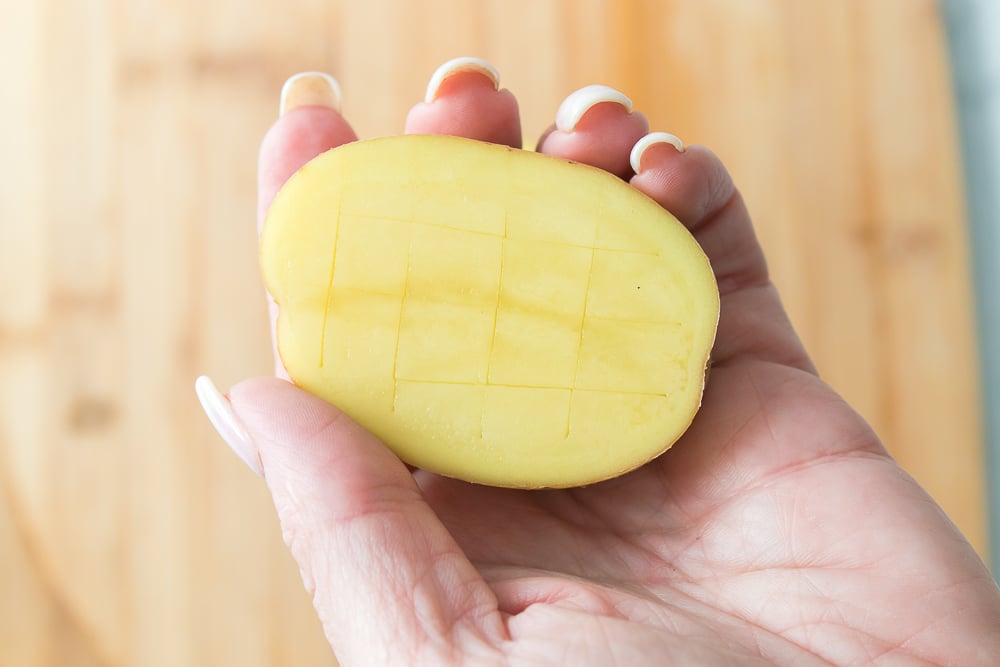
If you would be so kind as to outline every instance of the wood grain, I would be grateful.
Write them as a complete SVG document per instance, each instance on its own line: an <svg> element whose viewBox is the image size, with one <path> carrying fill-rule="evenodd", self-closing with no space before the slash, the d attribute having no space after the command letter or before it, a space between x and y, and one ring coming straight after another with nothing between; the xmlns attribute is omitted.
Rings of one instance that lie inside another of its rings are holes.
<svg viewBox="0 0 1000 667"><path fill-rule="evenodd" d="M876 428L899 461L924 484L982 553L986 546L982 440L965 225L952 98L940 15L931 0L819 3L774 0L634 1L294 0L183 2L88 0L40 0L8 4L0 34L1 101L4 109L0 191L0 504L0 665L313 665L333 662L279 533L263 487L220 444L196 405L191 382L204 371L223 385L270 370L270 352L255 255L254 194L256 146L274 115L283 78L305 68L332 71L344 85L346 113L362 136L396 133L436 65L455 55L476 54L491 60L520 99L526 138L535 137L551 122L561 98L579 86L598 81L624 89L657 128L712 147L725 159L745 194L788 309L824 375Z"/></svg>

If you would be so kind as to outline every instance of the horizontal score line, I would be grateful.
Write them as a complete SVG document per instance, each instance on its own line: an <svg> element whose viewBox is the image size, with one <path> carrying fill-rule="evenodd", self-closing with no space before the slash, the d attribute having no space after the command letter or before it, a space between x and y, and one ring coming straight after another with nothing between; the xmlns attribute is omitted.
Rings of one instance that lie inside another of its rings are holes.
<svg viewBox="0 0 1000 667"><path fill-rule="evenodd" d="M555 246L607 252L648 256L655 257L661 257L659 253L636 250L609 248L576 244L565 242L521 237L445 225L421 221L403 219L359 213L344 213L345 216L415 225L460 232L506 240L523 241Z"/></svg>
<svg viewBox="0 0 1000 667"><path fill-rule="evenodd" d="M592 320L601 321L614 322L626 324L660 325L669 326L676 328L681 328L684 323L677 321L643 320L626 318L619 318L607 316L601 316L588 313L584 316L586 321Z"/></svg>
<svg viewBox="0 0 1000 667"><path fill-rule="evenodd" d="M575 388L537 385L519 385L500 383L483 383L452 381L425 380L402 378L394 378L395 384L402 383L457 386L478 387L493 387L519 389L530 389L553 390L572 392L587 392L605 394L613 394L631 396L645 396L667 398L666 394L647 392L593 389L579 387Z"/></svg>
<svg viewBox="0 0 1000 667"><path fill-rule="evenodd" d="M597 315L586 313L585 320L591 320L613 322L628 324L657 325L669 326L680 329L684 323L674 320L645 320ZM334 283L331 294L339 290L354 292L367 295L384 297L395 302L401 302L403 298L401 293L393 293ZM415 296L408 296L406 301L452 306L458 308L476 308L480 304L455 302L439 299L432 299ZM508 308L503 311L507 313L512 312L516 313L529 312L523 308Z"/></svg>

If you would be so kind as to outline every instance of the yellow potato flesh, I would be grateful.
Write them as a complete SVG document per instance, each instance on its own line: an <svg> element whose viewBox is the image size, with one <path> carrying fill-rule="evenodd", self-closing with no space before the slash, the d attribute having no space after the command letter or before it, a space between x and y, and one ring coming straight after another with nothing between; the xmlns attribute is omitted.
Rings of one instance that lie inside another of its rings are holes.
<svg viewBox="0 0 1000 667"><path fill-rule="evenodd" d="M718 289L708 259L686 229L656 203L613 176L596 169L521 150L450 137L406 136L351 143L316 157L289 180L272 204L262 234L261 263L266 286L280 308L277 326L278 352L294 383L340 407L414 466L465 480L498 486L528 488L577 486L613 477L638 467L666 450L688 427L699 406L719 313Z"/></svg>

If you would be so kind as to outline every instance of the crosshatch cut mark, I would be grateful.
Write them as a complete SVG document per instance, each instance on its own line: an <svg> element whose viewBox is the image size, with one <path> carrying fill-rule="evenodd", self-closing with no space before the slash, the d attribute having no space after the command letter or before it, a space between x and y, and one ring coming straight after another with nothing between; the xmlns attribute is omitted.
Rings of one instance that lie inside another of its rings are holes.
<svg viewBox="0 0 1000 667"><path fill-rule="evenodd" d="M592 483L641 464L675 442L697 410L718 318L719 300L711 265L688 231L654 202L611 175L485 144L444 137L406 137L352 144L325 154L295 177L272 207L261 235L260 258L265 285L283 309L278 347L292 379L319 397L331 401L377 435L405 461L440 474L479 483L520 488L560 488Z"/></svg>
<svg viewBox="0 0 1000 667"><path fill-rule="evenodd" d="M496 341L497 323L500 308L503 285L504 269L504 257L506 250L506 243L508 236L508 223L507 214L505 210L504 223L504 232L501 242L499 257L499 275L493 317L492 333L485 375L485 380L488 385L491 372L492 365ZM480 440L485 439L485 427L486 415L484 409L480 424Z"/></svg>
<svg viewBox="0 0 1000 667"><path fill-rule="evenodd" d="M637 255L653 257L660 257L662 253L620 248L611 248L594 245L586 245L542 239L522 238L515 236L510 236L507 230L507 224L505 219L505 230L503 234L498 234L480 230L475 230L429 222L425 220L406 219L377 215L370 215L363 213L350 213L351 217L393 222L447 230L462 233L528 242L544 245L591 250L596 250L609 253L619 253L625 255Z"/></svg>
<svg viewBox="0 0 1000 667"><path fill-rule="evenodd" d="M588 311L596 255L598 251L608 253L660 257L659 253L654 253L583 245L538 239L516 239L522 243L589 250L590 254L586 286L584 291L571 386L548 386L532 384L491 383L490 378L496 342L497 324L502 297L504 274L504 257L509 239L508 221L505 215L503 235L411 219L407 220L388 217L352 214L352 218L364 218L446 230L458 234L470 234L500 239L497 291L493 305L492 332L484 382L463 382L399 377L398 366L403 313L405 308L412 269L413 237L409 239L402 292L400 296L392 370L392 412L396 413L400 381L415 384L434 384L475 387L500 387L518 389L545 389L569 391L569 398L564 438L570 438L574 394L579 373L585 326L589 319L640 325L682 325L678 322L663 320L643 320L592 315ZM319 366L324 367L328 324L336 267L338 242L340 237L341 211L338 207L326 296L326 306L323 314ZM644 391L587 389L588 392L617 395L667 398L667 394ZM481 439L485 437L485 412L480 431ZM383 296L396 296L377 292L371 292ZM467 308L468 304L450 304ZM449 304L446 298L439 303Z"/></svg>
<svg viewBox="0 0 1000 667"><path fill-rule="evenodd" d="M332 253L331 263L325 301L321 330L319 364L320 369L324 368L325 359L326 337L327 325L330 308L330 300L332 296L333 285L341 220L341 209L338 204L335 226L335 230Z"/></svg>
<svg viewBox="0 0 1000 667"><path fill-rule="evenodd" d="M480 387L497 387L519 389L542 389L549 390L574 391L574 387L530 385L519 385L503 383L483 383L452 381L426 380L401 377L395 381L416 384ZM580 390L590 393L607 394L630 396L645 396L659 398L668 398L667 394L663 393L636 391L593 389Z"/></svg>
<svg viewBox="0 0 1000 667"><path fill-rule="evenodd" d="M411 234L407 249L407 263L404 274L404 281L402 293L400 300L399 312L397 320L395 345L392 371L393 379L392 412L395 413L397 408L398 388L397 370L402 324L402 317L408 291L412 255L413 239Z"/></svg>
<svg viewBox="0 0 1000 667"><path fill-rule="evenodd" d="M591 283L593 275L593 271L596 252L596 248L592 248L591 253L584 298L576 356L574 365L573 380L573 387L575 388L579 371L580 359L583 343L584 331L586 323ZM569 439L572 412L573 398L574 394L571 388L568 405L565 432L565 438Z"/></svg>

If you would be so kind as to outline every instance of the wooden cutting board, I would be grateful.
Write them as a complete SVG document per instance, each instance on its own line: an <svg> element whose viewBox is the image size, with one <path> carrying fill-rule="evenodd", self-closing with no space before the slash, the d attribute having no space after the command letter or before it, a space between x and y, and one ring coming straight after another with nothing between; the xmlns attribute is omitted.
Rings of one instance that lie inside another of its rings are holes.
<svg viewBox="0 0 1000 667"><path fill-rule="evenodd" d="M191 382L205 372L223 385L270 370L270 349L255 255L255 163L257 143L276 113L283 78L306 68L332 71L344 85L346 113L362 136L396 133L436 65L455 55L482 55L500 68L504 84L520 96L527 138L551 123L560 100L577 87L597 81L624 89L657 128L712 147L725 159L746 196L788 310L826 378L871 421L900 462L933 494L982 553L986 546L980 405L955 122L941 18L931 0L803 2L788 0L555 1L369 0L162 1L36 0L6 3L0 34L0 101L4 110L0 173L0 512L0 665L319 665L333 661L281 538L263 487L219 442L196 404Z"/></svg>

